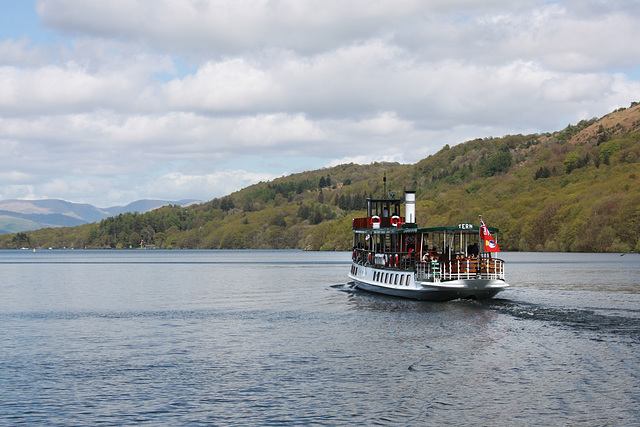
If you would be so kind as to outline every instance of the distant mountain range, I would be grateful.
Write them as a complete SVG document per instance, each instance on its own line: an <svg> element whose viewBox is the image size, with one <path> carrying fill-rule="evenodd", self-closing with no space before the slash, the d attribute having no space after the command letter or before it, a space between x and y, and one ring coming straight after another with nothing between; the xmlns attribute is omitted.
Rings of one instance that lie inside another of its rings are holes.
<svg viewBox="0 0 640 427"><path fill-rule="evenodd" d="M46 199L44 200L6 200L0 201L0 234L6 234L33 230L50 227L69 227L101 221L106 218L128 212L135 212L144 213L168 205L176 205L185 206L202 202L198 200L189 199L177 201L151 200L139 200L124 206L115 206L107 208L98 208L92 205L74 203L61 200Z"/></svg>

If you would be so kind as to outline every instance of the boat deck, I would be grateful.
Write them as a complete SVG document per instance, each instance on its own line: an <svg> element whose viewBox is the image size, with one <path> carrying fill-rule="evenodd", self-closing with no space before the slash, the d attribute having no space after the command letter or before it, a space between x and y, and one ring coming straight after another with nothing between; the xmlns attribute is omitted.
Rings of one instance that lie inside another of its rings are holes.
<svg viewBox="0 0 640 427"><path fill-rule="evenodd" d="M405 271L414 270L416 277L416 281L429 281L433 282L466 279L480 279L505 280L504 260L492 258L485 254L475 258L468 258L448 260L444 260L441 254L432 254L434 258L442 261L434 261L418 262L414 261L415 254L411 252L387 253L376 253L364 250L356 249L353 254L353 261L357 264L392 271Z"/></svg>

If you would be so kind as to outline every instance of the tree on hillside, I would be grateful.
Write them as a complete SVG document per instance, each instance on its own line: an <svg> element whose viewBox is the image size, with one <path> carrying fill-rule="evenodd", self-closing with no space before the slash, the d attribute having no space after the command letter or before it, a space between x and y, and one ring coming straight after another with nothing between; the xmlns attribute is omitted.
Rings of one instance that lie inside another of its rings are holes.
<svg viewBox="0 0 640 427"><path fill-rule="evenodd" d="M298 209L297 216L303 220L306 220L310 218L311 214L311 210L308 204L307 203L303 203L301 204L300 204Z"/></svg>
<svg viewBox="0 0 640 427"><path fill-rule="evenodd" d="M128 242L131 246L135 247L139 247L141 243L142 239L140 235L136 232L132 232L129 236Z"/></svg>
<svg viewBox="0 0 640 427"><path fill-rule="evenodd" d="M284 215L281 213L277 213L271 221L271 225L273 225L284 228L288 226L287 225Z"/></svg>
<svg viewBox="0 0 640 427"><path fill-rule="evenodd" d="M601 149L599 157L603 164L609 165L611 156L620 150L620 145L615 141L610 141Z"/></svg>
<svg viewBox="0 0 640 427"><path fill-rule="evenodd" d="M19 248L26 247L30 247L31 243L31 241L30 237L26 234L22 232L19 232L13 237L12 242L14 246L14 247Z"/></svg>
<svg viewBox="0 0 640 427"><path fill-rule="evenodd" d="M548 178L551 176L551 172L549 168L545 166L543 166L538 169L535 174L534 179L535 180L542 178Z"/></svg>
<svg viewBox="0 0 640 427"><path fill-rule="evenodd" d="M235 208L234 200L230 197L224 197L220 202L220 209L224 211L228 211Z"/></svg>
<svg viewBox="0 0 640 427"><path fill-rule="evenodd" d="M513 161L511 153L507 151L501 151L488 158L481 162L481 176L486 177L490 177L502 173L507 172L511 166Z"/></svg>

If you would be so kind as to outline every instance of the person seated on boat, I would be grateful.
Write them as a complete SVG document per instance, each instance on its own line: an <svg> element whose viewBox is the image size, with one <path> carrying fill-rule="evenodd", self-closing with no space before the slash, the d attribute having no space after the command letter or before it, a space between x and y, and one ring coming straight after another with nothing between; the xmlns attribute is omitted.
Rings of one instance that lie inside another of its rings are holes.
<svg viewBox="0 0 640 427"><path fill-rule="evenodd" d="M440 266L436 256L434 255L433 255L429 257L429 263L430 269L432 273L439 273L440 269Z"/></svg>

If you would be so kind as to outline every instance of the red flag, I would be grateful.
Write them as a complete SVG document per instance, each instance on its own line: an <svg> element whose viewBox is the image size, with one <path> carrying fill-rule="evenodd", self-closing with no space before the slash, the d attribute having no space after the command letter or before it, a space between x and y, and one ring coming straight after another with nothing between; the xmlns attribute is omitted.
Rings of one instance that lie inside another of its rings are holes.
<svg viewBox="0 0 640 427"><path fill-rule="evenodd" d="M480 221L480 231L481 237L484 242L484 252L499 252L500 248L499 247L491 235L487 227L481 218Z"/></svg>

